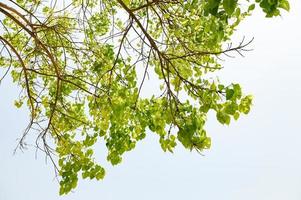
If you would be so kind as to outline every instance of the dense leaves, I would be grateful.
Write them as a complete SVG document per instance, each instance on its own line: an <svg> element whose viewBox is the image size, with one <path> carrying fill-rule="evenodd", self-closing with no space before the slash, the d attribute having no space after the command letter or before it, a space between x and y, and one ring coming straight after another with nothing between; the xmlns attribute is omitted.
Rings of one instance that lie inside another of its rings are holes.
<svg viewBox="0 0 301 200"><path fill-rule="evenodd" d="M104 140L107 151L107 160L113 165L120 163L124 153L135 148L136 143L143 139L149 131L157 134L163 151L172 152L177 144L181 144L187 149L200 151L210 148L211 140L205 129L208 112L214 112L219 123L229 125L232 119L237 120L241 114L248 114L252 103L252 96L243 94L239 84L235 83L226 85L213 78L212 73L220 69L219 56L233 53L242 54L250 42L241 41L237 46L232 46L229 40L238 24L254 10L256 3L261 7L268 17L278 16L281 8L289 11L289 3L285 0L257 0L253 2L239 0L155 0L151 1L139 0L89 0L57 1L20 0L0 2L1 25L0 38L1 46L0 63L5 75L10 73L14 82L22 88L20 98L15 101L15 107L27 106L30 113L30 122L18 144L23 148L26 135L37 133L36 147L45 152L54 164L60 179L60 194L66 194L76 187L79 178L104 179L105 169L95 161L95 146ZM144 89L145 84L155 80L161 84L151 94ZM229 43L227 48L223 49L224 43Z"/></svg>

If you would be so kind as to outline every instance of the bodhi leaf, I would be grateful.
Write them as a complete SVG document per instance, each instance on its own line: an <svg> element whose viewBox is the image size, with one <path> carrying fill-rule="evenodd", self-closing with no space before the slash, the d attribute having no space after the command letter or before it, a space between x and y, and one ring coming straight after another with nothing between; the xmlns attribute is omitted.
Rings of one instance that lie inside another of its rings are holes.
<svg viewBox="0 0 301 200"><path fill-rule="evenodd" d="M238 0L223 0L223 7L228 15L232 15L232 14L234 11L236 7L237 1Z"/></svg>
<svg viewBox="0 0 301 200"><path fill-rule="evenodd" d="M289 11L290 9L290 5L288 1L286 0L282 0L281 2L280 0L279 7L285 9L283 10Z"/></svg>
<svg viewBox="0 0 301 200"><path fill-rule="evenodd" d="M208 0L208 3L206 4L205 11L206 11L211 14L214 15L216 15L218 11L221 0Z"/></svg>
<svg viewBox="0 0 301 200"><path fill-rule="evenodd" d="M64 195L76 188L79 178L102 180L106 173L102 162L108 162L113 165L121 163L125 153L134 149L136 144L152 133L156 134L163 151L172 152L177 145L181 145L190 150L202 151L211 147L210 133L205 132L208 112L214 112L218 123L229 125L232 118L236 120L243 114L249 114L252 103L252 96L244 94L239 84L235 83L226 86L213 74L222 68L219 56L244 52L250 42L242 42L234 47L230 39L240 22L250 15L256 4L260 6L269 18L280 15L280 9L289 10L289 3L285 0L258 0L253 4L247 0L183 0L167 1L125 0L83 0L61 1L55 5L50 1L41 1L21 0L16 2L10 1L0 1L0 66L5 75L10 74L14 83L20 87L20 96L15 102L16 108L28 106L30 122L21 139L18 147L24 147L27 134L38 135L34 144L45 152L52 162L59 176L60 194ZM101 148L107 151L106 160L99 163L95 157L97 146L104 144Z"/></svg>

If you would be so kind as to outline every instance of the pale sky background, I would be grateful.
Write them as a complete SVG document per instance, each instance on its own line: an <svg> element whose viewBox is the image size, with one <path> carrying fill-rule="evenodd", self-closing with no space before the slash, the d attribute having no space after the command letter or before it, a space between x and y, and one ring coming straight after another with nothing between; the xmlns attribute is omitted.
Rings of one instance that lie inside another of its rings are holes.
<svg viewBox="0 0 301 200"><path fill-rule="evenodd" d="M246 92L253 94L255 98L253 108L250 114L233 123L229 127L220 125L210 116L208 120L207 129L212 138L212 148L208 151L204 152L205 156L185 150L178 145L174 154L164 153L159 146L158 138L154 133L149 133L144 141L140 142L134 150L126 154L123 163L115 167L107 166L107 174L104 180L99 182L87 180L81 181L75 191L68 196L60 197L58 193L58 184L54 178L54 173L51 163L45 164L44 155L39 152L36 159L34 148L13 155L13 151L17 143L15 139L20 136L26 125L28 119L25 111L14 108L13 101L17 96L19 90L11 84L10 79L6 79L0 87L0 200L84 200L118 200L122 199L139 200L159 200L163 199L184 200L202 199L207 200L301 200L301 47L301 0L291 0L291 12L276 19L265 19L262 14L255 14L243 22L239 28L239 32L234 36L234 40L240 40L244 34L247 38L256 37L251 47L255 50L247 53L245 58L226 59L224 70L218 73L222 81L240 83Z"/></svg>

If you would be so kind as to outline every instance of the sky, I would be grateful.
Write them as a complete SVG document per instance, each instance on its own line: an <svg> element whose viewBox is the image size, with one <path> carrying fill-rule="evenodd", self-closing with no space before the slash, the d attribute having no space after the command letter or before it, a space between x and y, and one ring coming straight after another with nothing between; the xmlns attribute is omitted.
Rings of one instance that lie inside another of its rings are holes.
<svg viewBox="0 0 301 200"><path fill-rule="evenodd" d="M18 95L18 88L11 84L10 79L5 79L0 88L0 200L54 200L58 199L63 200L118 200L122 199L141 200L167 199L180 200L186 199L227 200L301 200L301 194L301 117L301 28L300 24L301 16L301 0L291 0L291 13L283 13L282 17L271 19L265 19L261 13L256 13L241 24L238 31L233 37L233 41L239 41L243 36L255 39L251 46L254 50L245 54L245 57L227 58L224 63L224 69L217 73L222 82L235 82L240 83L246 93L254 94L254 104L250 114L241 118L229 126L224 126L217 123L213 115L208 116L207 129L212 139L212 146L210 150L204 152L204 156L185 150L179 144L174 154L162 152L157 137L154 133L148 133L146 139L139 143L134 150L126 154L121 165L113 167L107 165L107 174L104 180L99 182L87 180L80 181L75 191L66 196L60 197L58 193L59 186L54 177L54 172L51 163L46 163L43 154L31 148L23 152L19 151L13 155L13 151L17 144L16 140L22 133L28 121L26 110L14 109L13 102Z"/></svg>

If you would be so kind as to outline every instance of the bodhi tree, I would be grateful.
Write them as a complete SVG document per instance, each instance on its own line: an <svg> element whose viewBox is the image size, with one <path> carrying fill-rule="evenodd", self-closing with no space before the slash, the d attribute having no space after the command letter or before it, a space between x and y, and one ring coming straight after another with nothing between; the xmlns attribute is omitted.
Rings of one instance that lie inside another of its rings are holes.
<svg viewBox="0 0 301 200"><path fill-rule="evenodd" d="M162 150L172 152L176 145L180 144L190 150L201 151L210 147L211 141L204 128L208 111L214 112L219 123L228 125L232 119L237 120L241 114L248 114L253 98L249 95L243 95L239 84L225 85L212 75L222 67L219 61L221 55L243 54L251 40L247 41L243 40L235 46L230 41L231 36L240 22L252 12L256 6L261 7L267 18L280 15L280 9L289 10L289 4L287 0L213 0L67 0L63 1L53 0L7 0L0 2L0 64L2 76L1 81L7 74L11 74L13 82L20 87L20 96L15 102L16 107L27 106L29 114L29 122L17 146L24 149L26 136L31 134L36 136L35 144L38 149L42 150L53 163L60 181L60 194L66 194L76 187L79 178L104 179L105 169L94 160L94 151L98 141L104 141L107 149L107 161L114 165L120 163L124 153L135 148L136 143L144 138L147 132L157 133ZM145 84L154 80L160 84L153 94L145 91Z"/></svg>

